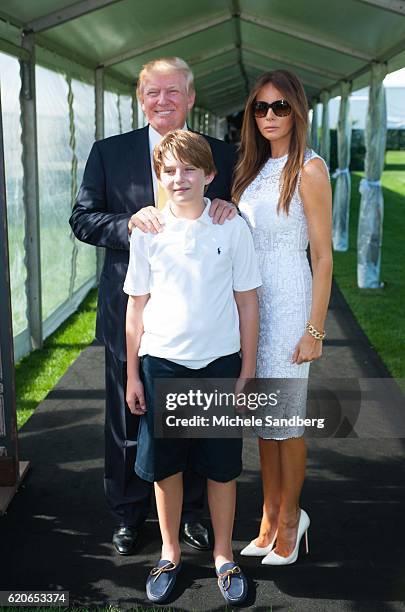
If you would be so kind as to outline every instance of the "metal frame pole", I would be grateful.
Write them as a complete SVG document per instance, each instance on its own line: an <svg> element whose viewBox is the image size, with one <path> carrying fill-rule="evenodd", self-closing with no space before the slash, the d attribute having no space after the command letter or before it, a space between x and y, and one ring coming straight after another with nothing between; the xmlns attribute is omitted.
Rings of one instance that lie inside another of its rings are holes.
<svg viewBox="0 0 405 612"><path fill-rule="evenodd" d="M28 467L28 462L19 463L18 454L17 420L16 413L15 382L11 297L9 262L8 236L5 173L1 102L1 91L0 93L0 294L2 298L2 306L0 310L0 515L5 512L17 488L20 481Z"/></svg>
<svg viewBox="0 0 405 612"><path fill-rule="evenodd" d="M211 135L210 126L211 118L211 114L208 110L205 115L205 121L206 133L207 135Z"/></svg>
<svg viewBox="0 0 405 612"><path fill-rule="evenodd" d="M102 66L95 69L95 115L96 129L95 136L96 140L104 139L104 69Z"/></svg>
<svg viewBox="0 0 405 612"><path fill-rule="evenodd" d="M193 127L192 129L197 132L199 132L199 110L197 106L194 106L192 110L193 116Z"/></svg>
<svg viewBox="0 0 405 612"><path fill-rule="evenodd" d="M117 95L117 112L118 118L119 134L122 134L123 132L122 121L121 102L121 96L119 92Z"/></svg>
<svg viewBox="0 0 405 612"><path fill-rule="evenodd" d="M132 105L132 129L134 130L138 128L138 102L135 87L131 97Z"/></svg>
<svg viewBox="0 0 405 612"><path fill-rule="evenodd" d="M77 193L77 175L78 159L76 153L76 131L74 109L74 96L71 77L67 75L65 78L68 89L68 94L67 98L69 114L69 144L71 151L71 171L70 176L71 206L73 207ZM72 243L71 270L69 288L69 299L72 299L75 289L75 285L77 274L78 242L71 229L70 234L70 239Z"/></svg>
<svg viewBox="0 0 405 612"><path fill-rule="evenodd" d="M219 139L224 140L225 135L226 131L226 118L218 116L216 118L216 137Z"/></svg>
<svg viewBox="0 0 405 612"><path fill-rule="evenodd" d="M210 114L210 135L216 137L216 133L218 131L216 130L217 126L217 118L215 114Z"/></svg>
<svg viewBox="0 0 405 612"><path fill-rule="evenodd" d="M322 127L320 147L320 154L323 158L329 169L330 163L330 135L329 114L329 110L330 92L326 90L321 92L322 112Z"/></svg>
<svg viewBox="0 0 405 612"><path fill-rule="evenodd" d="M193 126L193 109L190 109L187 115L187 117L186 122L188 127L192 130L194 129Z"/></svg>
<svg viewBox="0 0 405 612"><path fill-rule="evenodd" d="M143 112L141 104L139 100L137 100L137 106L138 112L137 110L138 127L141 128L146 126L147 125L147 121L145 116Z"/></svg>
<svg viewBox="0 0 405 612"><path fill-rule="evenodd" d="M317 99L314 99L312 109L312 118L310 131L311 145L312 149L316 152L320 151L319 150L319 146L318 125L318 103Z"/></svg>
<svg viewBox="0 0 405 612"><path fill-rule="evenodd" d="M41 348L43 343L41 279L40 234L38 158L36 107L35 64L35 44L34 33L23 33L22 40L22 45L30 54L30 60L20 60L20 66L22 86L20 96L22 136L22 158L24 175L23 182L23 194L25 214L25 244L27 271L27 283L26 281L28 312L28 324L32 348Z"/></svg>
<svg viewBox="0 0 405 612"><path fill-rule="evenodd" d="M6 195L5 180L4 155L1 104L0 99L0 244L1 254L0 277L0 295L2 295L2 306L0 310L0 486L11 486L15 484L17 479L18 451L17 444L16 411L15 396L14 361L11 303L11 290L10 283Z"/></svg>
<svg viewBox="0 0 405 612"><path fill-rule="evenodd" d="M104 66L96 67L95 74L95 139L99 140L104 138ZM97 282L99 282L104 262L104 249L96 246L96 270Z"/></svg>

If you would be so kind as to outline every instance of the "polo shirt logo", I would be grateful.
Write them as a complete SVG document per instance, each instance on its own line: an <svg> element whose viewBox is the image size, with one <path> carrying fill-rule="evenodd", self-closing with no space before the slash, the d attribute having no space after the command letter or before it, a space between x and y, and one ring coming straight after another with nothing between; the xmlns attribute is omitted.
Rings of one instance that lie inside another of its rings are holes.
<svg viewBox="0 0 405 612"><path fill-rule="evenodd" d="M218 246L217 251L218 255L221 254L221 248L219 247Z"/></svg>

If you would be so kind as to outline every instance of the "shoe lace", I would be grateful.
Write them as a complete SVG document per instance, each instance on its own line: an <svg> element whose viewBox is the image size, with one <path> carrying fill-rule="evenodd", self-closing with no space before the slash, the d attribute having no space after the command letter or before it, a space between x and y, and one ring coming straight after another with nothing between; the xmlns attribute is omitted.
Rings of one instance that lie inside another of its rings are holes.
<svg viewBox="0 0 405 612"><path fill-rule="evenodd" d="M160 577L162 573L167 572L173 571L177 567L175 563L169 561L168 563L160 567L155 567L151 570L150 575L155 577L153 582L154 582Z"/></svg>
<svg viewBox="0 0 405 612"><path fill-rule="evenodd" d="M232 575L236 575L241 573L240 566L236 566L231 569L227 570L224 572L219 574L218 577L218 584L222 583L224 590L228 590L230 588L231 584L231 577Z"/></svg>

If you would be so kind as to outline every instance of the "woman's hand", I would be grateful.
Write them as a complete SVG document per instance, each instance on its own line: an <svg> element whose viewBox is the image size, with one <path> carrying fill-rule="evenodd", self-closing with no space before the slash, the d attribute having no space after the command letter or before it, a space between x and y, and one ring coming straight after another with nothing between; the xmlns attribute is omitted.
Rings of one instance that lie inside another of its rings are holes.
<svg viewBox="0 0 405 612"><path fill-rule="evenodd" d="M310 333L305 332L299 341L295 348L292 359L292 363L299 365L306 362L310 362L315 360L322 356L322 341L316 339L309 334Z"/></svg>
<svg viewBox="0 0 405 612"><path fill-rule="evenodd" d="M145 233L151 233L156 234L164 230L164 218L160 211L154 206L147 206L139 210L136 214L132 215L128 223L128 230L130 235L135 227L136 227Z"/></svg>
<svg viewBox="0 0 405 612"><path fill-rule="evenodd" d="M237 207L233 203L217 198L215 198L211 203L209 211L209 216L212 217L213 224L222 224L228 219L232 219L237 213Z"/></svg>
<svg viewBox="0 0 405 612"><path fill-rule="evenodd" d="M235 396L239 396L238 395L243 393L246 386L250 379L240 377L236 380L234 392Z"/></svg>
<svg viewBox="0 0 405 612"><path fill-rule="evenodd" d="M237 379L235 384L234 393L235 398L238 399L238 396L244 396L245 401L243 404L239 399L235 406L235 412L238 414L245 414L249 413L249 409L246 405L249 393L248 394L249 384L253 378L254 380L255 372L251 376L247 377L242 376Z"/></svg>
<svg viewBox="0 0 405 612"><path fill-rule="evenodd" d="M147 409L144 394L144 388L142 382L138 377L133 379L128 379L127 383L126 396L126 401L130 410L132 414L137 415L143 415Z"/></svg>

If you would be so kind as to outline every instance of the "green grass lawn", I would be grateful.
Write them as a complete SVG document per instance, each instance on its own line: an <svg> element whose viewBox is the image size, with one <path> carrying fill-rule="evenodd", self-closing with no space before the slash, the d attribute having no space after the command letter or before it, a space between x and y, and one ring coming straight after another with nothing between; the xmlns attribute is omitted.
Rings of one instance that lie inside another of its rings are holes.
<svg viewBox="0 0 405 612"><path fill-rule="evenodd" d="M405 151L389 151L386 155L386 164L382 179L384 202L383 240L382 253L381 278L385 287L378 289L360 290L357 286L356 268L357 264L357 234L360 197L358 187L363 174L359 172L352 173L352 193L350 215L350 235L349 249L346 253L334 252L334 277L360 325L394 377L405 378L405 361L404 357L405 341L405 318L404 314L405 296Z"/></svg>
<svg viewBox="0 0 405 612"><path fill-rule="evenodd" d="M91 291L75 313L70 317L50 336L45 340L43 348L32 352L21 360L16 366L16 388L17 422L18 428L23 425L36 407L44 398L78 356L82 350L94 340L95 319L97 300L97 289Z"/></svg>

